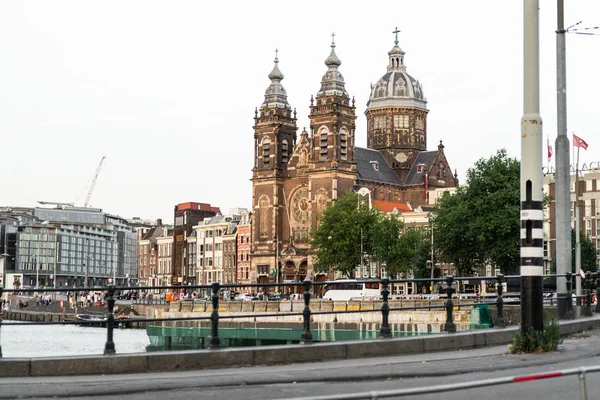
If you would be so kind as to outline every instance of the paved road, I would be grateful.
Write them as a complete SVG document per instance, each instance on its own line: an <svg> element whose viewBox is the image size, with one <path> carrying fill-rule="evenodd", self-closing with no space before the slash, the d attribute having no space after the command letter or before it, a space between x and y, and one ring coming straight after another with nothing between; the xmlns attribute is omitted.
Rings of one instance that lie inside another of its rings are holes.
<svg viewBox="0 0 600 400"><path fill-rule="evenodd" d="M25 378L0 378L0 398L39 398L66 397L78 399L94 397L105 399L161 399L178 400L223 398L228 400L241 399L283 399L330 394L354 393L436 385L508 376L523 375L586 366L600 365L600 330L566 339L557 352L545 354L523 355L508 355L506 345L480 349L405 356L385 357L265 367L158 373L133 375ZM545 400L572 398L580 398L579 381L576 375L558 378L429 395L404 397L414 399L515 399L539 397ZM600 374L590 374L586 380L589 399L600 398Z"/></svg>

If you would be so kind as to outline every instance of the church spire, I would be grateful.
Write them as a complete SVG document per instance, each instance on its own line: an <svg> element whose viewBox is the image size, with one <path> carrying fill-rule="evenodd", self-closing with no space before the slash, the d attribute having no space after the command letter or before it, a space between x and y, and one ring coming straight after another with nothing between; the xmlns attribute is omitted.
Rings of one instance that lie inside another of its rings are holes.
<svg viewBox="0 0 600 400"><path fill-rule="evenodd" d="M329 56L325 61L325 65L329 68L321 80L321 88L316 97L323 95L337 95L347 97L349 96L345 89L345 81L338 69L342 62L337 56L335 52L335 33L332 33L331 51Z"/></svg>
<svg viewBox="0 0 600 400"><path fill-rule="evenodd" d="M261 107L271 107L290 108L290 107L287 101L287 94L281 83L284 77L278 66L279 61L278 58L278 49L276 49L273 69L268 76L271 82L265 93L265 99Z"/></svg>

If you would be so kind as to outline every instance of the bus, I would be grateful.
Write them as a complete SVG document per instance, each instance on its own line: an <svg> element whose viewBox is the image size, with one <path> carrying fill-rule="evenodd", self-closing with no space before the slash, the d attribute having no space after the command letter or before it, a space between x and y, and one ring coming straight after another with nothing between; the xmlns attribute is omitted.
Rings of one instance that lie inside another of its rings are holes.
<svg viewBox="0 0 600 400"><path fill-rule="evenodd" d="M326 284L325 289L325 293L323 296L323 300L338 300L345 301L353 299L357 299L380 296L381 295L379 282L359 282L353 279L342 279L344 280L339 280Z"/></svg>

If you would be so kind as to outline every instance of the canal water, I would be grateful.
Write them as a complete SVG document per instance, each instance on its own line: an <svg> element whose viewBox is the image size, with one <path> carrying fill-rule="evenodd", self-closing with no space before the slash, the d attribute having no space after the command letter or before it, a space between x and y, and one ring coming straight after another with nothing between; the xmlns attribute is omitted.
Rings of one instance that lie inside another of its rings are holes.
<svg viewBox="0 0 600 400"><path fill-rule="evenodd" d="M72 324L62 325L6 325L11 321L7 321L0 327L0 343L3 357L8 358L52 357L61 356L103 355L107 336L106 328L82 326ZM210 328L191 328L150 326L146 329L113 329L113 340L117 354L140 353L154 351L196 349L206 348L210 343ZM242 329L220 328L221 347L259 346L270 345L282 345L298 343L303 329L246 328ZM314 330L312 333L314 342L374 339L379 338L379 331ZM393 332L392 337L411 336L417 334L412 332Z"/></svg>
<svg viewBox="0 0 600 400"><path fill-rule="evenodd" d="M107 328L87 327L75 325L23 325L13 326L2 324L0 332L0 344L2 348L2 354L4 358L71 356L78 355L102 355L107 338ZM146 352L150 342L145 329L115 329L112 334L117 354Z"/></svg>

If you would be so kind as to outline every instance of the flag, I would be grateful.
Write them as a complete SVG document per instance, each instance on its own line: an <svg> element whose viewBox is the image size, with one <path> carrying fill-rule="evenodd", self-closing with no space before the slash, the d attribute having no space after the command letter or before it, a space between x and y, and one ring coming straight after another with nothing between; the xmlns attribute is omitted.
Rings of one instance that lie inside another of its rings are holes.
<svg viewBox="0 0 600 400"><path fill-rule="evenodd" d="M587 149L588 145L585 141L577 136L578 135L573 134L573 146L580 147L584 149L585 150Z"/></svg>
<svg viewBox="0 0 600 400"><path fill-rule="evenodd" d="M547 136L547 157L549 160L552 156L552 145L551 147L549 139Z"/></svg>

